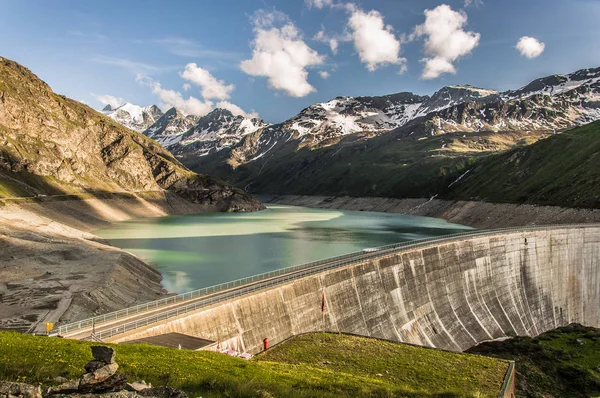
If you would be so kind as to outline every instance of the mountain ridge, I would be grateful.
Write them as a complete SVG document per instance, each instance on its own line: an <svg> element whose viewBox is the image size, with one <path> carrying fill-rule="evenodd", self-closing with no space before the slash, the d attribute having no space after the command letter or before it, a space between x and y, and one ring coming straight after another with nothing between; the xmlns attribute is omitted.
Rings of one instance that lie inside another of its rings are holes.
<svg viewBox="0 0 600 398"><path fill-rule="evenodd" d="M192 169L211 173L255 193L276 194L333 195L403 197L431 197L452 182L449 176L472 163L479 157L528 145L573 127L600 119L600 68L580 70L562 78L550 78L558 84L552 89L541 79L520 89L518 95L509 91L502 93L465 86L441 89L432 97L412 97L408 93L393 99L403 102L388 102L390 97L339 97L324 106L319 104L306 108L295 117L281 124L269 126L243 137L238 144L203 157L177 152L178 159ZM362 128L349 134L337 127L332 115L355 123L337 124L350 127L368 123L372 129ZM378 127L392 120L386 112L391 108L401 127L390 129L389 125L378 131ZM325 117L328 108L334 112ZM306 130L299 133L297 126Z"/></svg>

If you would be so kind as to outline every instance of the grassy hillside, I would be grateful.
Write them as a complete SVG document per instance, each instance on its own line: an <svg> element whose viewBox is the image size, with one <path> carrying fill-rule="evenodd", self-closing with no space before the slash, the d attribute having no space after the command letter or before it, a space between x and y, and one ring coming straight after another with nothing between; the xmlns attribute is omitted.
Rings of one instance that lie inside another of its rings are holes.
<svg viewBox="0 0 600 398"><path fill-rule="evenodd" d="M494 342L484 343L469 350L470 352L499 357L516 361L517 377L517 388L518 396L532 398L559 397L595 397L600 396L600 329L589 328L578 325L572 325L547 332L535 338L525 337L519 337L501 342Z"/></svg>
<svg viewBox="0 0 600 398"><path fill-rule="evenodd" d="M507 362L485 357L439 351L365 338L317 333L295 338L250 361L211 352L178 350L142 345L116 345L117 359L121 370L132 380L142 379L155 385L166 385L184 390L191 396L214 397L218 396L243 397L390 397L496 397L507 368ZM40 382L46 385L58 384L52 380L58 376L74 378L83 374L83 367L91 358L90 343L77 341L0 332L0 379L33 383Z"/></svg>
<svg viewBox="0 0 600 398"><path fill-rule="evenodd" d="M493 155L480 159L472 166L463 170L471 170L462 180L455 184L443 196L450 199L467 199L500 202L525 203L547 205L556 205L566 207L600 208L600 122L595 122L551 137L529 146L512 150L502 154Z"/></svg>
<svg viewBox="0 0 600 398"><path fill-rule="evenodd" d="M225 162L227 155L226 150L213 156L182 160L192 169L212 174L257 193L320 195L376 196L404 198L409 197L417 198L430 197L440 193L457 178L453 176L466 169L481 156L530 144L546 136L544 132L483 132L479 133L455 133L417 138L400 136L404 133L392 133L367 140L358 140L351 136L336 145L318 149L303 148L297 151L291 143L275 153L270 152L258 160L240 166L233 170Z"/></svg>

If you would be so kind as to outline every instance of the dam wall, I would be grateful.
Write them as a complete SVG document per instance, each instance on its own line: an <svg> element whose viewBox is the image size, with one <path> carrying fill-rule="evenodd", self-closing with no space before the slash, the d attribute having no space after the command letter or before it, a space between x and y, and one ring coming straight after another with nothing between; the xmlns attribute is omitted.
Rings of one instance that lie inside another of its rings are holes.
<svg viewBox="0 0 600 398"><path fill-rule="evenodd" d="M537 335L545 331L574 322L596 327L600 326L600 226L589 225L492 233L473 237L462 237L415 248L407 248L296 280L113 337L107 342L119 342L172 332L176 332L218 341L221 347L254 353L261 350L264 337L274 344L296 334L314 331L339 331L456 351L463 351L480 342L515 335Z"/></svg>

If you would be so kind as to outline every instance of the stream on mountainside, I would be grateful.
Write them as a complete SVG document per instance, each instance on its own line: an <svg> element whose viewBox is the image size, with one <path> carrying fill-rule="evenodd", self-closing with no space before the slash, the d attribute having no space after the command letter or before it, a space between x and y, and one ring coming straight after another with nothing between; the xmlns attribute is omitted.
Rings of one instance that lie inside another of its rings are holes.
<svg viewBox="0 0 600 398"><path fill-rule="evenodd" d="M180 293L282 268L359 251L368 248L467 231L473 228L454 224L438 219L408 215L383 213L316 209L279 205L268 205L267 210L251 213L216 213L129 220L95 232L113 245L133 253L157 268L163 276L163 284L169 292Z"/></svg>

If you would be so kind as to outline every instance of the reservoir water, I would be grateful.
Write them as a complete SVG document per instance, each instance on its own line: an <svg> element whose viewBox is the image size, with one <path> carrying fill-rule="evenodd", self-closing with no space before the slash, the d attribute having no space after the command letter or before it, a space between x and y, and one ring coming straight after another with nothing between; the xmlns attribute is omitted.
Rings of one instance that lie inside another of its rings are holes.
<svg viewBox="0 0 600 398"><path fill-rule="evenodd" d="M269 205L266 211L250 213L218 213L129 220L95 232L112 244L135 254L157 268L163 276L163 285L171 292L180 293L277 269L354 252L373 247L467 231L471 228L432 218L395 214L336 210L326 210L280 205Z"/></svg>

